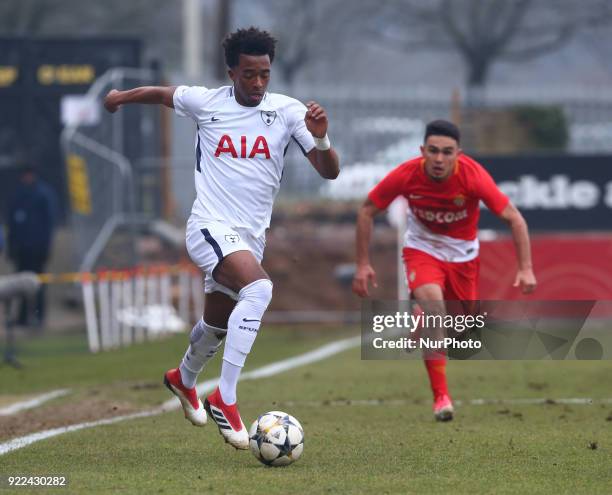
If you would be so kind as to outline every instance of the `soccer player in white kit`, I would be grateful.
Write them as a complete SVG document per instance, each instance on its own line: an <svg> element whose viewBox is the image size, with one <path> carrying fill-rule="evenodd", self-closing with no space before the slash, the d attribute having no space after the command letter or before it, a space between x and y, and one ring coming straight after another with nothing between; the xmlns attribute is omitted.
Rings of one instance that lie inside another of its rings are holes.
<svg viewBox="0 0 612 495"><path fill-rule="evenodd" d="M189 255L205 274L205 313L191 331L189 346L179 367L168 371L164 377L165 384L180 399L186 418L195 426L204 426L208 413L216 423L224 439L237 449L249 449L249 437L237 408L236 387L240 373L258 332L263 315L272 298L272 283L260 264L265 246L265 232L269 225L274 200L279 188L283 170L283 158L289 144L295 142L319 174L326 179L335 179L339 173L339 160L327 137L328 121L325 110L314 101L305 105L290 97L267 92L276 41L268 32L253 27L239 30L227 36L223 43L228 73L234 85L213 89L198 87L141 87L126 91L111 90L105 98L105 109L114 113L122 104L135 103L162 104L195 121L197 126L195 176L197 196L187 223L186 242ZM195 388L198 375L226 338L219 386L201 403Z"/></svg>

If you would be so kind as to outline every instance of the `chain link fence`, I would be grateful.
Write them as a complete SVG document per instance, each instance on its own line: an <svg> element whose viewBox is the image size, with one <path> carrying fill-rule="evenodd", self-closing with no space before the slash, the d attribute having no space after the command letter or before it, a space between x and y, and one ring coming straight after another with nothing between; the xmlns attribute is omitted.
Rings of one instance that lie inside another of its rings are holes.
<svg viewBox="0 0 612 495"><path fill-rule="evenodd" d="M330 119L330 136L341 157L343 171L336 185L318 178L297 153L288 154L280 196L282 200L318 198L347 199L357 196L345 193L352 188L360 194L367 191L360 183L373 183L396 165L419 153L425 124L431 120L439 118L458 120L466 137L470 134L472 123L469 116L489 112L494 116L487 124L496 125L497 111L520 106L541 106L558 108L562 114L567 130L567 143L563 152L574 154L609 154L612 150L612 90L591 91L586 89L514 88L489 88L478 96L477 101L467 102L465 95L441 90L403 88L399 89L377 88L366 89L299 87L286 92L304 102L314 98L327 108ZM529 153L535 151L524 145L516 152ZM466 142L464 148L469 152L479 151ZM485 136L495 130L484 127Z"/></svg>

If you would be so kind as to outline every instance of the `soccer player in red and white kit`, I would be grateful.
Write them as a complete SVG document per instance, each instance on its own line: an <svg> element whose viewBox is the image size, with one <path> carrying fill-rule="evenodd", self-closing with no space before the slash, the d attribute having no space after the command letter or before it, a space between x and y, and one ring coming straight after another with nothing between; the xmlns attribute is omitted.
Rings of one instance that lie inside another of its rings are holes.
<svg viewBox="0 0 612 495"><path fill-rule="evenodd" d="M234 84L214 89L199 87L143 87L125 91L110 91L105 100L105 107L112 113L122 104L135 103L162 104L175 110L178 115L191 118L197 125L195 151L195 180L197 196L187 223L186 242L189 255L205 275L205 308L203 318L196 323L190 335L190 344L178 368L169 370L164 377L165 384L179 398L187 419L199 427L206 423L208 411L225 440L237 449L249 449L249 438L237 407L236 388L239 375L259 330L263 315L272 298L272 283L261 265L265 243L265 232L269 225L273 203L279 188L283 170L283 157L290 143L295 142L319 174L326 179L335 179L339 173L339 160L327 137L328 121L325 110L314 101L305 105L290 97L267 92L276 41L268 32L252 28L239 30L227 36L223 43L229 76ZM198 375L226 338L219 386L201 403L195 387Z"/></svg>
<svg viewBox="0 0 612 495"><path fill-rule="evenodd" d="M420 157L404 162L388 174L370 193L358 213L356 241L357 270L353 282L353 291L361 297L368 297L370 282L376 287L376 273L370 263L368 251L374 216L385 210L394 199L402 195L408 202L408 226L404 241L403 256L409 288L414 299L429 312L445 314L444 300L473 301L478 300L479 244L477 233L480 201L510 226L517 254L518 268L514 283L524 293L531 293L537 285L532 267L530 245L527 224L518 210L498 188L489 174L479 163L461 152L459 128L449 121L437 120L427 124ZM438 352L423 354L434 398L434 415L437 420L446 421L453 418L453 405L447 388L445 355Z"/></svg>

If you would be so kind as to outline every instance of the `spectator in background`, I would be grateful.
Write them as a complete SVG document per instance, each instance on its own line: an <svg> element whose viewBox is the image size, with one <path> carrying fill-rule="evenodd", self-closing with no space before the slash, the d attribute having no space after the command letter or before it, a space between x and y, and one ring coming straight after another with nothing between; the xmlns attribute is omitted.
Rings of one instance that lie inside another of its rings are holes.
<svg viewBox="0 0 612 495"><path fill-rule="evenodd" d="M43 181L38 176L35 170L29 166L25 166L19 174L19 182L16 187L13 196L8 203L6 224L7 228L7 254L18 272L29 271L41 274L44 270L50 254L56 215L56 197L53 190ZM21 303L18 318L18 324L25 325L42 326L45 318L45 295L42 286L35 298L33 312L28 300L24 298Z"/></svg>

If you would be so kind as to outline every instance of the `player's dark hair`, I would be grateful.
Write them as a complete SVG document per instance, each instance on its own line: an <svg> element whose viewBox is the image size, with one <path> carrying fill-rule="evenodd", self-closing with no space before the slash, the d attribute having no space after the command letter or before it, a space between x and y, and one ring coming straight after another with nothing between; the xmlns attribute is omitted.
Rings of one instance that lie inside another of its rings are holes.
<svg viewBox="0 0 612 495"><path fill-rule="evenodd" d="M231 68L236 67L239 63L239 58L240 54L251 55L268 55L272 64L273 58L274 60L276 39L268 32L252 26L247 29L240 29L226 36L222 43L225 53L225 60L228 67Z"/></svg>
<svg viewBox="0 0 612 495"><path fill-rule="evenodd" d="M458 127L454 124L448 121L439 119L441 120L435 120L427 124L425 132L424 141L428 139L429 136L445 136L453 138L459 145L460 141L460 132Z"/></svg>

